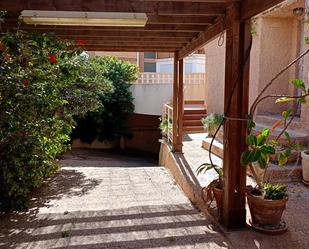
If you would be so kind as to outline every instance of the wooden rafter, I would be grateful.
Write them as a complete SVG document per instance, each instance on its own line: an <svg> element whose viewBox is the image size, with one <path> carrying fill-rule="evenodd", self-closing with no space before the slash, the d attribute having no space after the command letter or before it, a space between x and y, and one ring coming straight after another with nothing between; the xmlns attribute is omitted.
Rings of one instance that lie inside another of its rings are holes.
<svg viewBox="0 0 309 249"><path fill-rule="evenodd" d="M2 25L3 30L18 28L38 32L54 32L58 37L75 39L78 38L88 40L90 45L94 39L105 39L109 38L111 42L117 41L124 41L126 38L136 40L136 45L143 47L146 45L153 46L153 52L157 47L154 41L158 41L181 39L180 43L174 43L175 47L179 48L179 57L182 58L192 53L203 46L209 41L221 33L225 26L224 15L225 17L227 7L235 2L239 2L241 9L241 20L247 19L283 1L284 0L174 0L82 0L42 0L38 1L30 0L0 0L0 9L10 11L12 17ZM146 27L87 27L28 25L22 24L18 24L17 18L20 11L26 9L52 10L73 11L93 11L116 12L142 12L147 13L148 21ZM117 46L122 46L126 44L119 42L113 47L118 50ZM155 37L158 40L150 40Z"/></svg>
<svg viewBox="0 0 309 249"><path fill-rule="evenodd" d="M152 2L128 0L94 0L90 1L84 0L75 1L67 0L43 0L39 1L25 0L13 1L15 0L0 0L0 9L14 12L18 12L25 9L44 10L80 11L93 11L116 12L141 12L149 14L166 15L192 15L211 16L223 14L225 9L225 4L219 3L184 2L180 2L178 3L169 1L167 2Z"/></svg>

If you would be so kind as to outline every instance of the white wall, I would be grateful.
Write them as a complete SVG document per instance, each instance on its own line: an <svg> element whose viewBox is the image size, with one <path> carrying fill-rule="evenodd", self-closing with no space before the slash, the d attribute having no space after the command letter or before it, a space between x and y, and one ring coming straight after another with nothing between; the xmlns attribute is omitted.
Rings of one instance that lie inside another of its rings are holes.
<svg viewBox="0 0 309 249"><path fill-rule="evenodd" d="M184 63L184 72L187 73L205 73L205 55L197 54L189 57L185 58ZM168 58L166 59L158 59L156 62L156 72L159 73L172 73L173 71L173 60L172 58Z"/></svg>
<svg viewBox="0 0 309 249"><path fill-rule="evenodd" d="M168 103L172 99L173 91L173 84L132 84L131 89L134 99L135 113L141 114L156 115L161 115L164 104Z"/></svg>

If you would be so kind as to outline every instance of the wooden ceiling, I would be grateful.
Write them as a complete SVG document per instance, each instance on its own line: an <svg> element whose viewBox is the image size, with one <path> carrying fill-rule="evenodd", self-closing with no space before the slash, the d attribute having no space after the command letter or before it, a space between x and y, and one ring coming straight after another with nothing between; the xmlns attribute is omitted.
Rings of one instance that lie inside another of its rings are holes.
<svg viewBox="0 0 309 249"><path fill-rule="evenodd" d="M85 50L106 51L161 51L174 52L178 51L180 57L184 57L198 49L211 39L215 37L225 29L225 16L228 6L237 2L241 5L241 18L245 20L283 1L284 0L0 0L0 10L5 10L9 12L8 16L1 26L3 31L17 28L37 32L53 32L61 38L74 39L72 40L80 39L86 42ZM84 11L119 12L139 12L146 13L148 17L148 21L145 27L106 27L64 26L26 25L18 20L21 10L35 10Z"/></svg>

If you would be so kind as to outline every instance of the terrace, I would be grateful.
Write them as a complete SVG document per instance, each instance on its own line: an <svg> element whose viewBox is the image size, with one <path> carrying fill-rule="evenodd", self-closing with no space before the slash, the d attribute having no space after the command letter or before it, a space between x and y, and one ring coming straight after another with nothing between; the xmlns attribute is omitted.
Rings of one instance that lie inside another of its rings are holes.
<svg viewBox="0 0 309 249"><path fill-rule="evenodd" d="M242 122L238 122L237 119L244 119L248 109L249 62L251 42L250 18L284 0L176 0L169 1L161 0L123 0L115 1L111 0L93 1L55 1L43 0L39 1L25 0L14 1L10 0L1 0L0 5L0 10L5 10L9 12L9 17L0 25L3 31L19 29L36 32L54 32L58 37L73 40L80 39L86 42L84 49L91 51L147 51L174 52L173 93L173 123L171 148L173 153L181 153L183 149L183 137L184 81L184 58L226 31L225 97L224 99L225 113L227 120L225 124L223 165L224 171L224 191L222 215L222 224L228 228L242 228L246 226L245 190L246 186L246 169L239 164L239 159L245 148L246 125ZM88 12L145 13L148 18L147 23L144 27L116 26L85 26L25 24L18 20L21 10L70 11Z"/></svg>

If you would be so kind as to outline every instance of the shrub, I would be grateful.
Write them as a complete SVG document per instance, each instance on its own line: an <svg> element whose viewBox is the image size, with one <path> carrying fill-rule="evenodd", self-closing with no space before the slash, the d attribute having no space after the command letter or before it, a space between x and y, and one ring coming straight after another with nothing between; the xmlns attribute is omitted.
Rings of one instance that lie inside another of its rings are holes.
<svg viewBox="0 0 309 249"><path fill-rule="evenodd" d="M210 137L214 136L216 130L219 126L220 124L223 120L223 115L219 114L217 114L211 113L211 114L206 117L207 118L202 119L203 127L204 125L205 130L207 130L209 138Z"/></svg>
<svg viewBox="0 0 309 249"><path fill-rule="evenodd" d="M74 125L73 115L83 115L90 110L95 110L98 106L97 92L104 93L110 91L111 87L102 76L95 73L85 58L81 56L82 51L78 49L70 49L72 43L65 41L60 41L47 34L39 35L19 31L15 33L6 33L0 39L0 141L0 155L1 159L0 176L0 209L23 208L25 204L27 194L33 189L40 186L44 178L50 176L58 167L55 161L56 156L68 148L67 142L70 138L70 134Z"/></svg>
<svg viewBox="0 0 309 249"><path fill-rule="evenodd" d="M138 69L135 65L110 56L104 57L96 57L91 59L92 63L101 71L101 75L109 80L113 86L113 91L103 95L99 94L101 105L99 109L94 112L88 113L85 117L76 119L78 124L73 133L73 138L80 138L82 142L90 143L97 139L101 142L105 140L114 140L119 138L122 136L130 136L127 124L127 117L128 113L132 113L134 110L133 97L130 89L131 83L137 79Z"/></svg>

